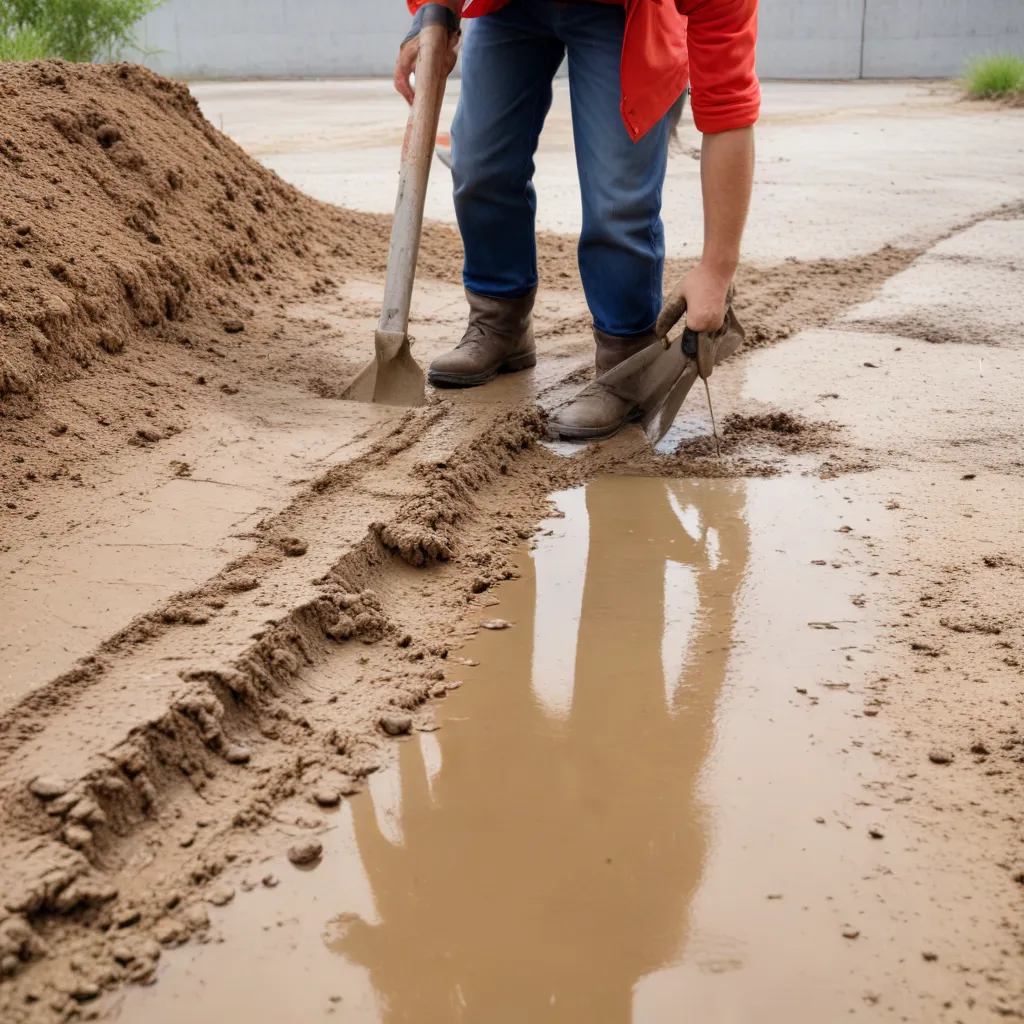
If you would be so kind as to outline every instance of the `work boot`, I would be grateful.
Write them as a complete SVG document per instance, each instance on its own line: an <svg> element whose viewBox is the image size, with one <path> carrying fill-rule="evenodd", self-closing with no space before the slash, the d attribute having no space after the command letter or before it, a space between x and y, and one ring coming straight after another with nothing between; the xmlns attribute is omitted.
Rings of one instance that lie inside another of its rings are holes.
<svg viewBox="0 0 1024 1024"><path fill-rule="evenodd" d="M642 412L635 395L625 393L622 389L602 383L601 377L623 361L659 340L653 332L627 337L609 335L594 327L596 346L595 361L598 379L578 393L569 403L554 413L549 420L549 432L553 437L570 440L601 440L613 436L625 425L638 419Z"/></svg>
<svg viewBox="0 0 1024 1024"><path fill-rule="evenodd" d="M459 344L452 350L436 358L429 367L428 378L432 385L442 387L473 387L487 383L500 373L514 372L536 366L536 356L532 314L536 292L535 288L524 296L513 299L486 297L466 290L470 311L468 326Z"/></svg>

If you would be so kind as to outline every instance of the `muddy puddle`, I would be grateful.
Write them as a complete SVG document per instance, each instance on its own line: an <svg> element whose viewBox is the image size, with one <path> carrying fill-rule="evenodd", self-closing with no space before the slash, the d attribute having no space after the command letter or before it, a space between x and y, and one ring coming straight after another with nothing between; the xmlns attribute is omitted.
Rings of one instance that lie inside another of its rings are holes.
<svg viewBox="0 0 1024 1024"><path fill-rule="evenodd" d="M553 498L559 510L519 559L523 577L498 589L496 606L473 610L471 621L506 619L511 628L479 631L458 653L463 686L436 706L438 728L397 743L395 764L328 819L323 862L313 871L298 871L286 862L287 835L274 835L275 856L226 878L238 891L229 907L214 910L209 942L164 955L158 985L121 994L103 1018L130 1022L226 1021L478 1022L820 1022L858 1013L869 1019L897 1019L906 979L941 1001L921 949L941 947L942 924L921 898L905 913L917 841L893 810L900 792L878 756L887 730L871 701L877 627L869 608L878 577L865 534L881 532L878 509L845 496L842 485L804 479L696 482L607 478Z"/></svg>

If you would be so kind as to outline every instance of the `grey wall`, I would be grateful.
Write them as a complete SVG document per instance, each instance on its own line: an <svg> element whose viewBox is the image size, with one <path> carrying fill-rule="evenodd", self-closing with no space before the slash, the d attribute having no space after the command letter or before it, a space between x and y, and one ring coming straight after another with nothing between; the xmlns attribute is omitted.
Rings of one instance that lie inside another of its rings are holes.
<svg viewBox="0 0 1024 1024"><path fill-rule="evenodd" d="M864 0L761 0L759 25L758 64L759 74L765 78L857 78L860 71Z"/></svg>
<svg viewBox="0 0 1024 1024"><path fill-rule="evenodd" d="M867 0L863 73L865 77L942 77L959 73L967 59L980 54L1009 51L1024 55L1024 0L876 0Z"/></svg>
<svg viewBox="0 0 1024 1024"><path fill-rule="evenodd" d="M396 50L411 21L404 0L168 0L142 23L139 39L146 49L157 51L143 61L160 73L182 78L231 77L356 77L392 75Z"/></svg>
<svg viewBox="0 0 1024 1024"><path fill-rule="evenodd" d="M144 61L156 70L177 77L274 77L391 76L396 49L410 22L404 0L169 0L143 22L140 41L157 52ZM1024 0L761 0L759 71L764 78L943 77L959 75L967 58L983 53L1009 51L1024 54Z"/></svg>

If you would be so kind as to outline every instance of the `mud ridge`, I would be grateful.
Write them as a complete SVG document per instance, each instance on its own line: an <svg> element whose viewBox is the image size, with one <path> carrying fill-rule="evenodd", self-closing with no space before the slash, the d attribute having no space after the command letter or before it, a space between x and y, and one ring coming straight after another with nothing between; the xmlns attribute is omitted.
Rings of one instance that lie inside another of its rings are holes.
<svg viewBox="0 0 1024 1024"><path fill-rule="evenodd" d="M454 558L459 547L454 527L474 512L474 493L509 470L510 462L531 446L544 427L540 414L508 414L442 464L421 468L423 495L408 500L390 521L375 523L365 538L315 581L317 595L295 607L227 665L203 665L179 671L184 686L162 714L132 729L131 735L109 746L97 760L103 764L75 780L51 777L9 780L4 795L5 831L27 835L32 854L7 865L2 888L8 917L0 927L22 937L5 970L10 974L42 953L40 932L53 939L54 915L70 918L73 927L89 929L118 913L117 888L108 878L116 873L120 846L164 807L184 785L200 792L218 764L243 765L251 758L245 739L255 731L285 742L307 739L313 728L303 716L280 706L298 672L322 659L339 643L361 640L370 644L389 638L405 649L414 642L390 621L381 600L369 585L388 576L395 555L417 565ZM335 724L315 741L343 757L346 776L358 780L379 766L365 737L375 731L379 709L344 733ZM411 679L374 695L374 702L412 709L443 689L439 670L418 667ZM22 730L8 733L8 756L40 727L38 713L61 705L61 690L86 681L89 668L21 705ZM475 556L472 589L478 593L510 573L505 559ZM236 814L235 826L253 826L263 821L274 803L259 796ZM299 502L343 495L337 478L316 482ZM124 636L110 646L108 663L92 665L91 680L101 679L118 653L132 657ZM430 665L445 653L438 647L411 652L416 665ZM138 643L143 622L130 627L131 639ZM414 413L395 434L417 435L409 429ZM517 540L521 529L501 527Z"/></svg>

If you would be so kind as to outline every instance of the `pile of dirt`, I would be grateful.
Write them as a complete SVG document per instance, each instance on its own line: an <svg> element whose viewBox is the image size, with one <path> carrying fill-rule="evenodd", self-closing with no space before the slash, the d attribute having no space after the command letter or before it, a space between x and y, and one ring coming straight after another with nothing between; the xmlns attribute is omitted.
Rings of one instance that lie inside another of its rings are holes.
<svg viewBox="0 0 1024 1024"><path fill-rule="evenodd" d="M332 257L335 266L365 261L367 252L386 256L387 218L359 216L309 199L260 165L207 122L187 88L130 63L96 66L49 62L0 65L0 90L4 111L0 140L0 417L29 417L47 384L121 359L143 336L182 341L169 327L200 316L228 333L243 331L255 301L275 297L281 285L315 273L323 259Z"/></svg>

